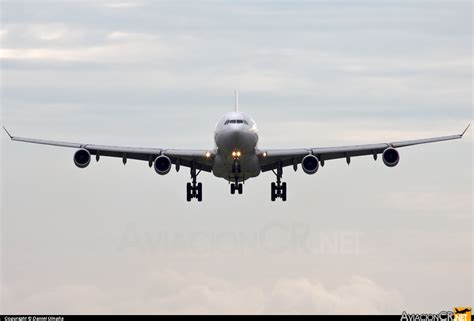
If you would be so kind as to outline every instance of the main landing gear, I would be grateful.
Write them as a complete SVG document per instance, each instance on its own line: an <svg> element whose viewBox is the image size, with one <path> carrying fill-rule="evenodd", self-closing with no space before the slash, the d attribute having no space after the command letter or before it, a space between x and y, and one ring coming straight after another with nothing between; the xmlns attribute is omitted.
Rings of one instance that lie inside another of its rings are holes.
<svg viewBox="0 0 474 321"><path fill-rule="evenodd" d="M197 183L197 176L200 174L201 170L197 171L196 173L196 169L193 165L190 172L191 172L192 183L187 183L187 201L190 202L192 198L196 198L200 203L202 200L202 183Z"/></svg>
<svg viewBox="0 0 474 321"><path fill-rule="evenodd" d="M287 200L287 186L286 182L281 182L283 171L281 163L278 167L276 173L273 169L274 174L276 175L277 179L276 183L274 182L271 183L271 201L275 201L277 197L278 198L281 198L283 202Z"/></svg>

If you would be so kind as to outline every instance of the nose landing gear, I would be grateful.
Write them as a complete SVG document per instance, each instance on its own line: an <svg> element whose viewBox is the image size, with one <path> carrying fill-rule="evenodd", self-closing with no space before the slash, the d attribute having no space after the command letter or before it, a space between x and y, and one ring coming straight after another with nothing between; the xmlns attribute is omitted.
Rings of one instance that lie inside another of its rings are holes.
<svg viewBox="0 0 474 321"><path fill-rule="evenodd" d="M186 193L187 191L187 201L190 202L192 198L196 198L200 203L202 200L202 183L197 183L197 177L200 173L201 171L196 172L196 170L194 166L192 166L191 169L191 174L192 182L187 184Z"/></svg>
<svg viewBox="0 0 474 321"><path fill-rule="evenodd" d="M243 192L243 184L236 182L237 183L231 183L230 186L231 194L235 194L236 191L238 191L238 194L242 194ZM235 180L237 181L237 179Z"/></svg>
<svg viewBox="0 0 474 321"><path fill-rule="evenodd" d="M241 173L241 168L240 164L239 159L235 158L237 159L234 159L233 165L232 167L232 171L234 174Z"/></svg>
<svg viewBox="0 0 474 321"><path fill-rule="evenodd" d="M241 173L241 169L240 162L238 158L235 158L232 167L232 172L234 173L234 177L235 183L231 183L230 186L230 190L232 195L234 195L237 190L238 194L242 194L243 192L243 184L238 181L239 179L238 174ZM230 182L230 177L229 180Z"/></svg>
<svg viewBox="0 0 474 321"><path fill-rule="evenodd" d="M277 197L278 198L281 198L283 202L287 200L287 186L286 182L281 182L282 175L283 173L282 164L279 164L276 173L273 169L274 174L276 175L277 179L276 183L274 182L271 183L271 201L275 201Z"/></svg>

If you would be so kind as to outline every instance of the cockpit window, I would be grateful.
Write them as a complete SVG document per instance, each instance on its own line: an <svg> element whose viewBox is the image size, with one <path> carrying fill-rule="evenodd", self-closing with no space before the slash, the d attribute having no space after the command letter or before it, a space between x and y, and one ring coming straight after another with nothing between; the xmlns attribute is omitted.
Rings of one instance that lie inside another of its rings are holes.
<svg viewBox="0 0 474 321"><path fill-rule="evenodd" d="M241 123L248 125L248 122L245 120L237 119L239 120L232 119L234 120L229 120L225 121L224 125L226 125L230 123L233 124L243 124Z"/></svg>

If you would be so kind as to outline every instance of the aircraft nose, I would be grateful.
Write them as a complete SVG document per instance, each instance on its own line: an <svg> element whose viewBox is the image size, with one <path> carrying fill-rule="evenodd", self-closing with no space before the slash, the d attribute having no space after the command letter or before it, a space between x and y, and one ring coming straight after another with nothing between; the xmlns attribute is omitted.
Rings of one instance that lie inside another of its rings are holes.
<svg viewBox="0 0 474 321"><path fill-rule="evenodd" d="M236 141L236 142L240 142L242 140L246 139L248 133L247 132L243 126L239 125L236 125L232 127L229 132L229 138Z"/></svg>
<svg viewBox="0 0 474 321"><path fill-rule="evenodd" d="M224 137L225 141L230 143L231 141L234 145L239 139L239 131L234 129L228 129L223 135L223 139Z"/></svg>
<svg viewBox="0 0 474 321"><path fill-rule="evenodd" d="M245 128L235 128L229 132L229 136L228 137L229 139L232 143L235 149L240 149L245 150L249 149L252 145L255 139L254 134L249 130Z"/></svg>

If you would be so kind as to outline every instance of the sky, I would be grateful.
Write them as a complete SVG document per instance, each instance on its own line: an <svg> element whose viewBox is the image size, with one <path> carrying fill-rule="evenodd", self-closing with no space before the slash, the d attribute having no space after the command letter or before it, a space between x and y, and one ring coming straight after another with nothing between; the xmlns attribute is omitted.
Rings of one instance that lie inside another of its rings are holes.
<svg viewBox="0 0 474 321"><path fill-rule="evenodd" d="M329 161L315 176L286 168L283 179L288 183L288 202L270 202L271 172L246 182L243 195L230 195L228 183L205 172L198 177L203 184L203 203L185 201L185 186L190 178L186 169L160 177L144 162L102 158L85 169L76 169L71 158L75 150L11 142L5 134L1 138L1 198L0 313L72 314L248 313L327 314L434 313L473 303L472 130L461 140L399 149L401 160L397 167L389 168L369 157L354 158L349 167L344 160ZM468 1L124 1L14 1L0 3L0 91L1 121L14 135L72 142L167 148L213 148L213 128L221 116L233 108L233 89L240 90L240 110L252 116L259 126L259 148L302 148L385 142L458 134L472 121L472 3Z"/></svg>

